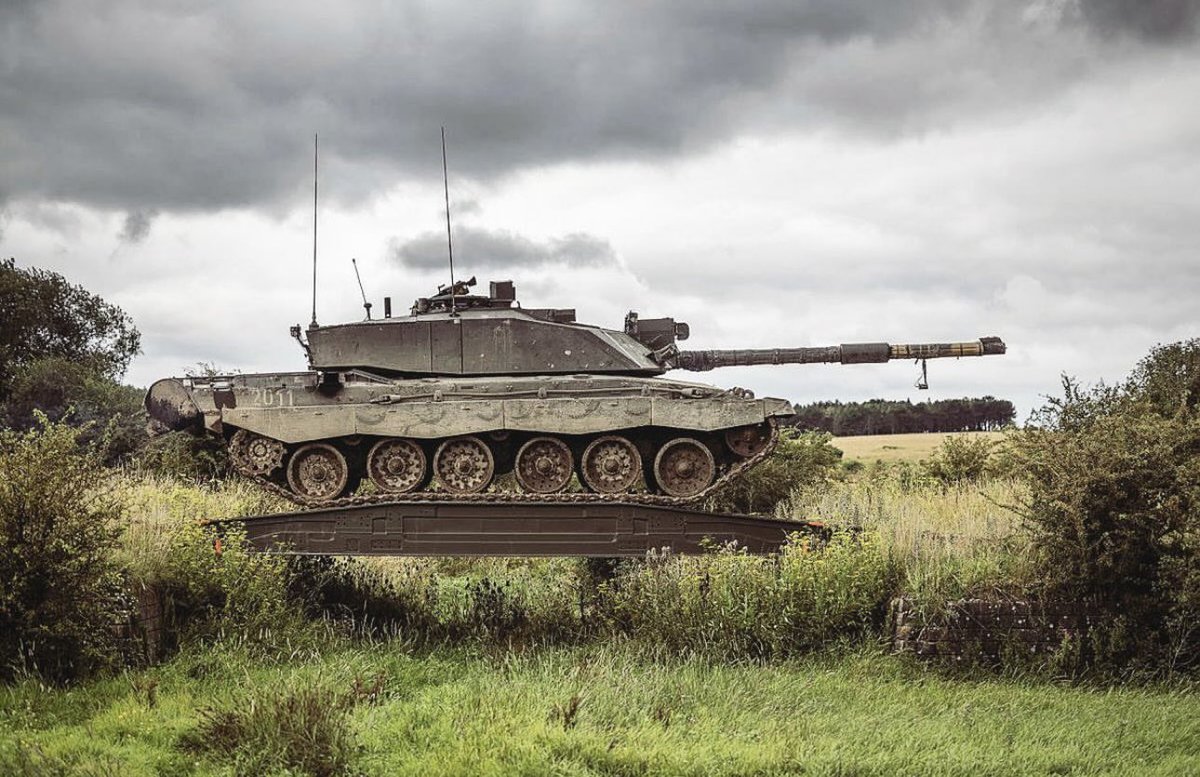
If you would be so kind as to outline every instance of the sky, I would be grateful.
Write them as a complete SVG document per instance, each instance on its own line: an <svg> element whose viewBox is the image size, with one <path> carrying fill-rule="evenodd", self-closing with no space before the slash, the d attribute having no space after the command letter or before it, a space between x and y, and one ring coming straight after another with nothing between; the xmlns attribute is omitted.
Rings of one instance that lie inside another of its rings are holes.
<svg viewBox="0 0 1200 777"><path fill-rule="evenodd" d="M304 360L287 327L311 319L313 134L320 135L317 317L323 324L355 320L363 315L351 257L378 312L386 294L399 312L447 280L440 127L445 127L457 275L513 280L525 306L577 308L580 321L618 328L628 310L687 321L696 349L965 340L998 334L1010 347L1006 357L930 362L930 390L915 390L915 364L730 368L694 377L797 401L997 396L1014 400L1023 418L1070 375L1086 383L1120 380L1152 346L1200 334L1200 0L819 0L395 3L261 2L47 2L0 0L0 256L58 272L125 309L143 334L143 349L125 378L136 386L204 364L246 372L303 369Z"/></svg>

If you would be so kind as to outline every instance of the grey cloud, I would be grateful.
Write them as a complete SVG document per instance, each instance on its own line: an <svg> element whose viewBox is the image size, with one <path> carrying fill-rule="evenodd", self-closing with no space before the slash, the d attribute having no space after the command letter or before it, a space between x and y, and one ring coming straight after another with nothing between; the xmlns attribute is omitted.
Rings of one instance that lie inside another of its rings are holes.
<svg viewBox="0 0 1200 777"><path fill-rule="evenodd" d="M470 215L477 215L482 213L482 207L478 200L472 199L466 199L464 200L455 200L451 202L451 210L455 217ZM437 214L444 219L444 211Z"/></svg>
<svg viewBox="0 0 1200 777"><path fill-rule="evenodd" d="M503 230L494 231L473 227L455 228L454 241L456 260L464 266L481 269L517 269L548 265L559 265L569 267L602 267L616 264L616 257L611 245L603 239L583 233L574 233L541 242ZM405 267L421 270L439 269L447 266L447 247L445 234L430 232L404 242L394 241L389 251L392 258Z"/></svg>
<svg viewBox="0 0 1200 777"><path fill-rule="evenodd" d="M1200 16L1200 0L1080 0L1080 9L1084 18L1091 27L1103 34L1127 34L1153 41L1174 41L1193 37L1197 31L1197 20Z"/></svg>
<svg viewBox="0 0 1200 777"><path fill-rule="evenodd" d="M404 178L439 179L438 126L448 126L452 174L487 180L543 164L593 160L663 160L696 152L744 131L834 124L881 134L910 132L1046 97L1073 80L1095 52L1076 40L1029 42L1022 13L1049 1L857 0L763 0L734 4L709 0L537 4L520 0L456 7L416 2L359 10L326 4L291 4L285 15L269 2L169 4L119 0L96 7L60 2L10 4L0 14L0 155L10 196L57 199L125 210L214 210L242 206L273 207L301 196L308 186L311 131L322 132L323 191L350 202ZM1168 0L1142 3L1090 0L1081 12L1099 28L1159 29L1172 20L1192 18L1186 2L1172 17ZM1050 35L1079 15L1058 13Z"/></svg>
<svg viewBox="0 0 1200 777"><path fill-rule="evenodd" d="M148 210L134 210L127 213L119 238L121 242L134 244L142 241L149 235L153 221L158 214L156 210L150 209Z"/></svg>

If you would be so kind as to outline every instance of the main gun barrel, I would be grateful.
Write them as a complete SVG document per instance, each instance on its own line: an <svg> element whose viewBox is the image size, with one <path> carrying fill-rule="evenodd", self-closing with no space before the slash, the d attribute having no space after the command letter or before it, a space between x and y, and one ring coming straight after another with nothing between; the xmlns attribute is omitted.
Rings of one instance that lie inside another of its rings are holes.
<svg viewBox="0 0 1200 777"><path fill-rule="evenodd" d="M920 360L938 358L955 358L1005 354L1005 343L999 337L984 337L977 340L967 342L904 344L872 343L844 344L835 346L768 349L755 349L680 351L672 361L675 368L693 371L707 371L718 367L781 364L837 363L844 364L881 363L896 359Z"/></svg>

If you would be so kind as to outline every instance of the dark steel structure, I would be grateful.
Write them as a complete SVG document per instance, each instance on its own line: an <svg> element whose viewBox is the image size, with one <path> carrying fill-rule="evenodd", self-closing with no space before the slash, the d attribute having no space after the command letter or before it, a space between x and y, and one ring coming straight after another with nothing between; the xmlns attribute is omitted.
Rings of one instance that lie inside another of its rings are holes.
<svg viewBox="0 0 1200 777"><path fill-rule="evenodd" d="M666 550L678 554L696 554L708 551L716 544L734 543L752 553L774 553L795 533L824 534L822 525L769 518L711 513L689 509L622 502L577 503L559 502L458 502L402 501L352 507L326 508L212 522L216 526L242 525L252 546L259 551L305 555L412 556L546 556L641 557L653 550Z"/></svg>

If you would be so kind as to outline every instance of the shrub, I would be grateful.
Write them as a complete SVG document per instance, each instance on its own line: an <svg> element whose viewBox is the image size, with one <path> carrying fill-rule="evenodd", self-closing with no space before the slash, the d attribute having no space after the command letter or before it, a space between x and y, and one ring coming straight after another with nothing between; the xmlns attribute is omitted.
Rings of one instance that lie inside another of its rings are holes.
<svg viewBox="0 0 1200 777"><path fill-rule="evenodd" d="M235 635L267 648L280 647L304 635L305 629L303 613L288 593L287 558L282 556L255 552L245 540L244 531L236 527L226 527L218 534L217 529L197 523L189 523L177 527L171 538L165 565L153 583L163 590L184 637Z"/></svg>
<svg viewBox="0 0 1200 777"><path fill-rule="evenodd" d="M741 513L770 513L795 490L811 487L824 482L833 476L843 453L831 444L832 436L825 432L797 433L790 429L782 431L778 446L768 457L709 499L706 505L709 509Z"/></svg>
<svg viewBox="0 0 1200 777"><path fill-rule="evenodd" d="M1110 615L1112 633L1106 635L1107 654L1093 657L1119 666L1154 665L1167 671L1200 663L1200 549L1200 340L1155 348L1123 385L1085 390L1065 378L1063 396L1053 400L1034 417L1034 426L1015 435L1013 450L1028 478L1030 493L1023 510L1049 591L1095 600Z"/></svg>
<svg viewBox="0 0 1200 777"><path fill-rule="evenodd" d="M245 539L244 531L235 525L218 529L205 521L273 511L279 507L276 499L250 484L239 481L224 483L220 489L203 488L143 474L126 474L117 478L126 503L129 519L117 557L131 582L157 589L162 595L172 638L204 638L233 634L263 648L283 647L307 637L311 629L305 622L303 610L289 593L289 574L287 557L254 552Z"/></svg>
<svg viewBox="0 0 1200 777"><path fill-rule="evenodd" d="M80 678L115 662L118 650L113 611L119 599L120 580L111 556L118 542L118 521L122 512L119 502L101 486L105 473L94 450L79 447L78 430L41 418L38 428L25 432L0 431L0 662L0 673L8 674L17 669L34 671L53 681Z"/></svg>
<svg viewBox="0 0 1200 777"><path fill-rule="evenodd" d="M226 477L232 472L227 452L220 438L210 435L199 436L183 432L172 432L152 438L134 455L132 462L136 468L145 472L199 483L215 481Z"/></svg>
<svg viewBox="0 0 1200 777"><path fill-rule="evenodd" d="M975 438L965 435L952 435L946 437L930 459L923 461L921 467L928 476L944 484L952 484L978 481L990 473L990 458L995 444L988 439L981 437Z"/></svg>

